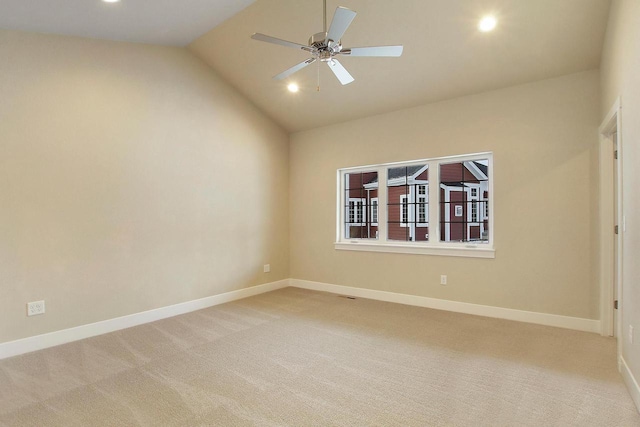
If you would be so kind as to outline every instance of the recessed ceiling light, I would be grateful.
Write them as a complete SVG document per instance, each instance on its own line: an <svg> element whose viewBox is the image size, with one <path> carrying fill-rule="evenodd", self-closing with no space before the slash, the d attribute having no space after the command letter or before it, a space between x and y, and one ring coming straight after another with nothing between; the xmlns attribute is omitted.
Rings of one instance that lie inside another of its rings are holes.
<svg viewBox="0 0 640 427"><path fill-rule="evenodd" d="M116 3L121 1L119 0L102 0L103 2L108 3Z"/></svg>
<svg viewBox="0 0 640 427"><path fill-rule="evenodd" d="M497 24L497 20L494 16L490 15L487 15L481 19L478 25L478 29L482 32L487 32L491 31L495 28Z"/></svg>
<svg viewBox="0 0 640 427"><path fill-rule="evenodd" d="M292 83L288 85L287 88L289 91L295 93L299 91L299 88L297 84L296 83Z"/></svg>

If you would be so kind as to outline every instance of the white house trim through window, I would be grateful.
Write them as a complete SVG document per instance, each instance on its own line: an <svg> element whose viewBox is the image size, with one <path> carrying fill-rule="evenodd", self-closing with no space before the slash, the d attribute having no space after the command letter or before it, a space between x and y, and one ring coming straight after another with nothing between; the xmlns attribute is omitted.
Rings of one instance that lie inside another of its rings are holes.
<svg viewBox="0 0 640 427"><path fill-rule="evenodd" d="M378 207L379 209L378 202L378 198L372 198L371 201L371 221L372 225L377 226L378 224Z"/></svg>
<svg viewBox="0 0 640 427"><path fill-rule="evenodd" d="M348 222L354 226L362 226L366 221L366 198L349 198L348 205Z"/></svg>
<svg viewBox="0 0 640 427"><path fill-rule="evenodd" d="M410 220L409 217L410 217L409 204L409 200L407 195L400 195L400 202L399 206L400 212L400 227L407 227Z"/></svg>
<svg viewBox="0 0 640 427"><path fill-rule="evenodd" d="M338 179L336 249L429 254L491 258L495 257L493 237L493 200L493 157L491 152L340 169L336 172Z"/></svg>

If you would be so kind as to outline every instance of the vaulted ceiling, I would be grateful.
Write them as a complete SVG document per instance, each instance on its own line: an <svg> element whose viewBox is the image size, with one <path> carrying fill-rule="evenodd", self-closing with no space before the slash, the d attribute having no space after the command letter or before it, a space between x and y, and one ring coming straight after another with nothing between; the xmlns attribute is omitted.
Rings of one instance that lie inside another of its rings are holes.
<svg viewBox="0 0 640 427"><path fill-rule="evenodd" d="M405 0L394 2L379 0L327 0L329 23L338 5L357 11L357 15L341 41L345 47L404 44L404 54L398 58L341 57L340 61L356 80L343 87L324 64L313 64L283 81L274 81L271 77L309 57L306 52L252 40L249 36L258 32L305 45L311 35L323 30L323 0L186 0L171 2L167 0L123 0L112 5L96 0L1 0L0 5L0 28L189 47L219 74L280 125L293 132L513 85L598 68L611 0ZM482 33L477 30L478 19L487 14L495 14L499 22L494 32ZM297 94L287 92L286 85L293 80L302 88Z"/></svg>
<svg viewBox="0 0 640 427"><path fill-rule="evenodd" d="M320 92L317 91L318 67L313 64L283 81L274 81L271 77L309 57L305 52L252 40L251 33L258 32L305 45L311 35L323 30L322 0L257 0L256 2L194 42L190 48L254 103L289 131L298 131L408 107L596 68L599 64L610 4L609 0L406 0L395 2L379 0L327 0L329 23L337 6L347 7L359 13L342 39L344 47L403 44L405 53L399 58L340 57L340 61L356 80L342 87L326 66L320 66ZM492 33L480 33L477 28L480 17L492 13L498 18L498 26ZM302 90L294 94L286 92L286 83L296 81Z"/></svg>

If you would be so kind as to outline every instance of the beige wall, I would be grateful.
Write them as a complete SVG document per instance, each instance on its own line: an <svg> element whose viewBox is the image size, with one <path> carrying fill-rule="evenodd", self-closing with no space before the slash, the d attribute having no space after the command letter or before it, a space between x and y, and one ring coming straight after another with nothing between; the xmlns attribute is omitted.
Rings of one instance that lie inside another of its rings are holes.
<svg viewBox="0 0 640 427"><path fill-rule="evenodd" d="M320 282L591 319L599 318L599 292L596 273L597 187L599 101L599 72L591 71L543 81L293 134L290 151L291 277ZM342 251L335 250L336 169L344 167L478 152L491 150L494 154L495 239L496 259L483 259ZM439 274L448 274L448 286L439 285Z"/></svg>
<svg viewBox="0 0 640 427"><path fill-rule="evenodd" d="M288 277L288 136L185 49L160 47L14 32L0 31L0 290L0 343L200 298ZM45 299L46 315L26 318L25 302ZM261 265L271 263L272 272L264 275Z"/></svg>
<svg viewBox="0 0 640 427"><path fill-rule="evenodd" d="M640 3L636 0L613 0L601 66L602 88L601 118L602 120L619 96L622 106L621 119L622 123L621 136L622 150L623 212L626 217L626 231L623 236L622 317L622 355L636 379L640 381L640 265L637 261L640 257L640 200L637 195L640 182L640 117ZM630 324L635 328L635 343L631 344L627 338Z"/></svg>

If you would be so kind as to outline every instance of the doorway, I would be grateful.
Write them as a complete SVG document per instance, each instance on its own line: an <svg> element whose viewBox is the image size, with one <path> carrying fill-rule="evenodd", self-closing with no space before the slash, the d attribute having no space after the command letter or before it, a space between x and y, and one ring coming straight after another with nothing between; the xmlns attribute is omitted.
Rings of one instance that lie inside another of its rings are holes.
<svg viewBox="0 0 640 427"><path fill-rule="evenodd" d="M624 220L622 206L622 150L620 126L620 104L619 99L614 105L600 127L600 145L599 149L600 165L599 169L600 195L600 263L601 319L602 335L616 337L620 337L619 320L622 307L621 282L622 274L622 241L624 229Z"/></svg>

